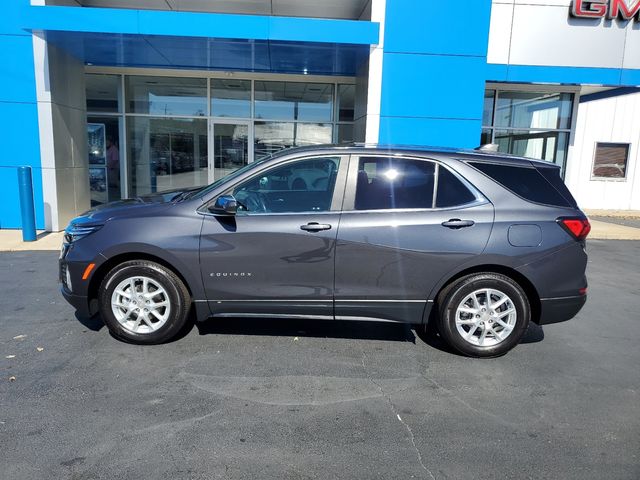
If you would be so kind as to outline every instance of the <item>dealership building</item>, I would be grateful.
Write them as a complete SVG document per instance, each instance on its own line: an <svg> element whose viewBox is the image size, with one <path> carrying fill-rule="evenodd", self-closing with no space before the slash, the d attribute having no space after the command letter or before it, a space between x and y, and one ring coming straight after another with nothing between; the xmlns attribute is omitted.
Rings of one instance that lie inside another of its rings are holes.
<svg viewBox="0 0 640 480"><path fill-rule="evenodd" d="M96 204L165 190L207 184L264 155L292 146L349 141L470 148L495 142L500 151L542 159L560 165L566 182L583 208L640 209L640 0L139 0L5 0L0 7L0 48L5 58L1 65L0 113L3 125L0 167L0 229L22 227L16 166L31 165L37 228L55 231L63 229L72 218Z"/></svg>

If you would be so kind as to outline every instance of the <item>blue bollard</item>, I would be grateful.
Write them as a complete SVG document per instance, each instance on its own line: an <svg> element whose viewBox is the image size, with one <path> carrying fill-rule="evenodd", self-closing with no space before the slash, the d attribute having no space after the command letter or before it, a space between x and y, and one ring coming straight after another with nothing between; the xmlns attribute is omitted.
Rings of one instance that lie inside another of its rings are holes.
<svg viewBox="0 0 640 480"><path fill-rule="evenodd" d="M36 229L34 203L32 179L31 167L23 166L18 168L18 181L20 201L22 222L22 235L23 241L27 242L36 241Z"/></svg>

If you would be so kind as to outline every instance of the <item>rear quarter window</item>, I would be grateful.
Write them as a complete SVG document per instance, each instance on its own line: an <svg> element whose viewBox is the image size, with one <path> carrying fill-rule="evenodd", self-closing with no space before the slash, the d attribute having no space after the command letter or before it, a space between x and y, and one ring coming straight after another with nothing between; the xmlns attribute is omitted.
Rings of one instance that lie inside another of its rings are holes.
<svg viewBox="0 0 640 480"><path fill-rule="evenodd" d="M469 162L469 164L484 173L497 182L515 194L529 201L536 203L554 206L567 207L575 206L558 191L557 187L546 178L546 176L553 177L551 170L556 170L552 167L543 169L550 172L545 176L532 166L517 166L497 164ZM564 185L561 178L557 175L557 180L553 180L556 184L558 181ZM569 194L572 201L573 199Z"/></svg>
<svg viewBox="0 0 640 480"><path fill-rule="evenodd" d="M438 178L436 198L436 208L448 208L468 204L476 200L476 195L472 192L451 172L446 168L441 165L438 169Z"/></svg>

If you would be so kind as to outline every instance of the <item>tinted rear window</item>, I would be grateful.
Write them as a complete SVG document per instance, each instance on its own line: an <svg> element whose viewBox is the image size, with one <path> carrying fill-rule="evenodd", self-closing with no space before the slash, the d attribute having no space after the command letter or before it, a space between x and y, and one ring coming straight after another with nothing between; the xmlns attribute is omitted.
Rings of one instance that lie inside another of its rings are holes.
<svg viewBox="0 0 640 480"><path fill-rule="evenodd" d="M532 166L528 167L472 162L473 166L487 175L517 195L529 201L542 204L564 207L568 207L572 206L570 202L561 195L559 191L537 169ZM559 182L563 181L558 176Z"/></svg>

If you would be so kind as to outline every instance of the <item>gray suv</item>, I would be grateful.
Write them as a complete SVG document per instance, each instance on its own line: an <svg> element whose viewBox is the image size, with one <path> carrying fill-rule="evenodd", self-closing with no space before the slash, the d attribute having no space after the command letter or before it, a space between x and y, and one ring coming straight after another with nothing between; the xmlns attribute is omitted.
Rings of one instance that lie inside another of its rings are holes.
<svg viewBox="0 0 640 480"><path fill-rule="evenodd" d="M439 333L453 348L468 356L489 357L504 354L518 343L531 321L544 325L573 318L587 300L585 239L591 226L562 181L557 165L482 151L428 150L414 148L353 145L293 149L256 161L201 189L159 193L100 206L73 220L67 228L59 262L63 296L84 316L99 313L114 336L133 343L155 344L170 340L184 328L191 310L199 322L208 318L245 317L406 322Z"/></svg>

